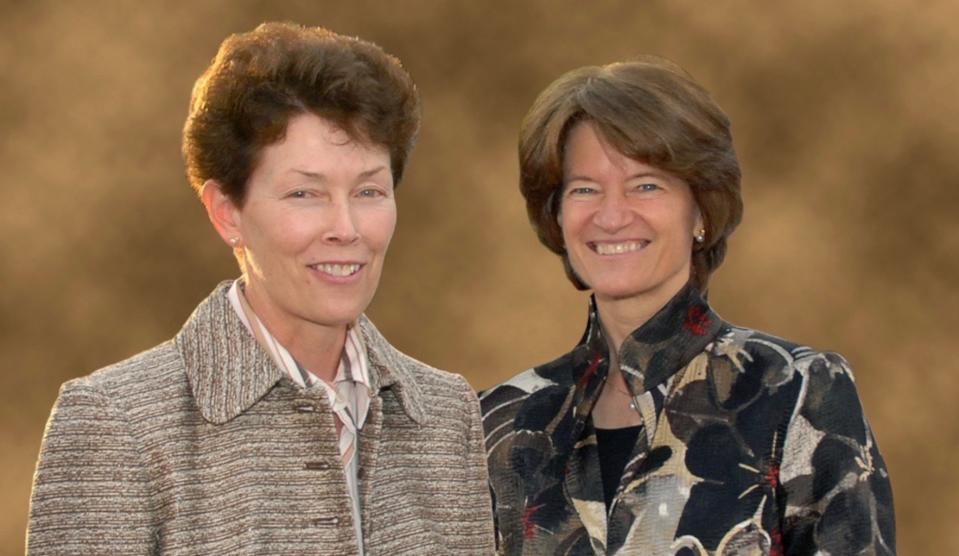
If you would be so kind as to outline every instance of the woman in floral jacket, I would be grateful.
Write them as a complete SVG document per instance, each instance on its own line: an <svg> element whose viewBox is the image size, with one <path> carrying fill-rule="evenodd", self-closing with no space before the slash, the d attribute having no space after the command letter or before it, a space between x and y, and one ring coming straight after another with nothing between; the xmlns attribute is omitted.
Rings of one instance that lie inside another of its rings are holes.
<svg viewBox="0 0 959 556"><path fill-rule="evenodd" d="M568 277L580 289L592 290L588 324L580 344L558 359L526 371L483 394L482 404L500 553L508 554L894 554L895 542L892 496L888 474L856 392L852 373L844 358L724 322L704 300L710 275L723 261L728 237L741 219L740 173L726 116L702 87L680 68L656 58L579 69L562 76L540 95L523 122L520 141L521 187L533 225L544 245L562 257Z"/></svg>

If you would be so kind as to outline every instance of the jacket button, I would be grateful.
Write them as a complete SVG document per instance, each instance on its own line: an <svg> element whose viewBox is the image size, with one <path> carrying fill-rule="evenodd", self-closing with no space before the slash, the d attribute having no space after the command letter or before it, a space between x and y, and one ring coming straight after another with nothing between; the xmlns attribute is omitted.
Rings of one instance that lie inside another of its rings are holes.
<svg viewBox="0 0 959 556"><path fill-rule="evenodd" d="M309 461L305 463L305 469L310 470L328 470L332 466L328 462L324 461Z"/></svg>
<svg viewBox="0 0 959 556"><path fill-rule="evenodd" d="M357 478L361 480L365 480L367 476L366 468L359 468L357 472Z"/></svg>
<svg viewBox="0 0 959 556"><path fill-rule="evenodd" d="M313 520L313 525L319 527L336 527L339 523L339 518L335 516L328 516L326 517L317 518Z"/></svg>
<svg viewBox="0 0 959 556"><path fill-rule="evenodd" d="M300 413L312 413L316 411L316 407L312 402L299 401L293 403L294 410Z"/></svg>

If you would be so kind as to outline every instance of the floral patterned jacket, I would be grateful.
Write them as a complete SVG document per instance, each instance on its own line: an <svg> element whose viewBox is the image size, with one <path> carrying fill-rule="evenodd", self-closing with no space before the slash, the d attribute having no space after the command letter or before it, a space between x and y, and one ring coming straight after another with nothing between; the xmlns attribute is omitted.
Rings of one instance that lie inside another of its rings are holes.
<svg viewBox="0 0 959 556"><path fill-rule="evenodd" d="M618 360L644 424L609 510L605 506L591 410L607 377L609 354L595 308L590 311L589 325L579 345L559 359L524 372L481 395L499 552L508 555L586 554L724 555L741 554L895 554L895 539L892 495L888 474L861 407L850 368L840 355L821 352L723 322L689 285L623 343Z"/></svg>

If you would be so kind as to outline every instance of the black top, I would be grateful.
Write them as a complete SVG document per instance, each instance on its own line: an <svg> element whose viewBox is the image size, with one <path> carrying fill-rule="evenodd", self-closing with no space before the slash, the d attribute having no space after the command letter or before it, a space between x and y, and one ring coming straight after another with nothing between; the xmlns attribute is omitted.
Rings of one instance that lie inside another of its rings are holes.
<svg viewBox="0 0 959 556"><path fill-rule="evenodd" d="M605 502L608 511L614 497L630 454L642 429L642 425L613 429L595 429L597 441L597 446L600 464Z"/></svg>

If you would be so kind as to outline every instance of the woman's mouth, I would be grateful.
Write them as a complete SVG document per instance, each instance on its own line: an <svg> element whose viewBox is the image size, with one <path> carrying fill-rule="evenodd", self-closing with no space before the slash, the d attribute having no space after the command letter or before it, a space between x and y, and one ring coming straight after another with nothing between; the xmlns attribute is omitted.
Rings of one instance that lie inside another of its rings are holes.
<svg viewBox="0 0 959 556"><path fill-rule="evenodd" d="M639 251L652 243L648 240L630 240L619 242L587 242L588 247L599 255L613 255Z"/></svg>
<svg viewBox="0 0 959 556"><path fill-rule="evenodd" d="M318 263L320 264L309 265L310 268L323 274L336 278L342 278L349 277L357 273L363 266L362 264L354 263Z"/></svg>

